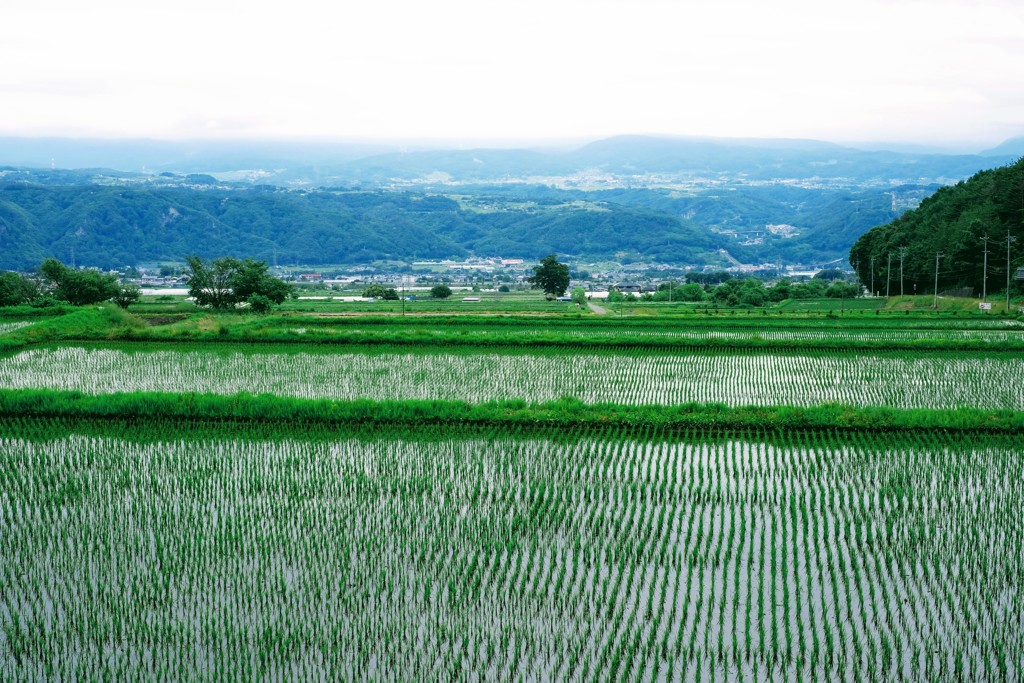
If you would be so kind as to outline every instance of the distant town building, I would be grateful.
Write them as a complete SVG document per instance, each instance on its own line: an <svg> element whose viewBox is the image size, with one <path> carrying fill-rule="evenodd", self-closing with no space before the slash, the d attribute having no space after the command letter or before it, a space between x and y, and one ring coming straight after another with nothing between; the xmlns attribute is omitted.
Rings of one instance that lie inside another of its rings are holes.
<svg viewBox="0 0 1024 683"><path fill-rule="evenodd" d="M640 293L643 289L641 284L626 282L614 284L613 288L620 293Z"/></svg>

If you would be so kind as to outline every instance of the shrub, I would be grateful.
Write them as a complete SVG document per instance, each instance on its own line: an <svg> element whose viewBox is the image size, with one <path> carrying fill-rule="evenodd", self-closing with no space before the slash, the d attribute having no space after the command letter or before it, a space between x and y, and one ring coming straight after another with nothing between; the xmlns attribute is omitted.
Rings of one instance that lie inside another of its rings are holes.
<svg viewBox="0 0 1024 683"><path fill-rule="evenodd" d="M261 314L265 314L271 311L273 303L268 297L258 293L253 293L248 299L250 310L255 313Z"/></svg>
<svg viewBox="0 0 1024 683"><path fill-rule="evenodd" d="M444 284L440 284L431 288L430 293L431 297L438 299L448 299L452 294L451 288Z"/></svg>

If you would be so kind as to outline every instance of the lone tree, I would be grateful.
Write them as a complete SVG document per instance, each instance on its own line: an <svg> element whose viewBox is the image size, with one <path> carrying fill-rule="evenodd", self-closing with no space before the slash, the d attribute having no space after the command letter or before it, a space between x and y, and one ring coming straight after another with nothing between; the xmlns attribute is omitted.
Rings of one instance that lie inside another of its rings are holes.
<svg viewBox="0 0 1024 683"><path fill-rule="evenodd" d="M568 265L559 263L555 255L551 254L542 259L539 266L534 266L534 276L527 279L533 289L542 289L547 299L551 299L562 296L568 288L570 280Z"/></svg>
<svg viewBox="0 0 1024 683"><path fill-rule="evenodd" d="M250 258L243 260L227 257L218 258L207 264L198 256L186 257L189 270L189 294L199 306L209 307L219 310L233 309L240 302L252 302L257 295L255 311L266 310L267 303L280 304L291 294L292 286L266 273L268 268L266 261L255 261Z"/></svg>
<svg viewBox="0 0 1024 683"><path fill-rule="evenodd" d="M40 272L53 286L53 297L76 306L90 305L111 299L119 294L120 288L116 275L106 275L93 270L77 270L69 268L55 258L48 258L40 264Z"/></svg>
<svg viewBox="0 0 1024 683"><path fill-rule="evenodd" d="M438 284L431 288L430 293L431 297L438 299L448 299L452 294L451 288L443 284Z"/></svg>
<svg viewBox="0 0 1024 683"><path fill-rule="evenodd" d="M397 290L391 287L387 287L378 283L372 283L362 292L363 298L368 298L388 300L399 300L399 296Z"/></svg>

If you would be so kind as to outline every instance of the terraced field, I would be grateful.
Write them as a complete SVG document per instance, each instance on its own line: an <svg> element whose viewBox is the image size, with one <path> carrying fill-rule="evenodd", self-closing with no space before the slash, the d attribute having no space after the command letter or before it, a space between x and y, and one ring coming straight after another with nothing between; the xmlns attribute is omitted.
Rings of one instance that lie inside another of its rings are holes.
<svg viewBox="0 0 1024 683"><path fill-rule="evenodd" d="M117 348L70 346L29 349L0 359L0 388L46 388L90 393L135 392L265 393L309 398L440 399L480 402L511 398L540 402L571 396L590 403L655 404L710 402L732 405L779 405L810 406L826 403L904 408L976 408L1024 410L1024 358L1016 354L876 352L765 352L751 351L674 353L642 350L608 353L562 349L446 352L438 349L333 351L320 349L288 352L273 346L228 350L209 345L188 349L145 351Z"/></svg>
<svg viewBox="0 0 1024 683"><path fill-rule="evenodd" d="M0 322L0 335L2 335L27 326L33 323L26 321L10 321L8 322Z"/></svg>
<svg viewBox="0 0 1024 683"><path fill-rule="evenodd" d="M72 678L208 678L275 679L667 681L868 680L1020 680L1024 649L1024 501L1018 493L1024 470L1022 437L957 438L933 433L913 436L746 433L622 434L613 429L548 437L536 432L420 430L295 433L289 439L210 434L159 423L127 428L25 421L0 427L0 679L49 679L56 670Z"/></svg>
<svg viewBox="0 0 1024 683"><path fill-rule="evenodd" d="M765 681L1023 681L1024 658L1024 357L1020 321L981 318L733 319L712 315L681 321L468 318L437 322L199 315L148 325L117 310L81 310L32 325L0 322L0 680L249 680L757 682Z"/></svg>

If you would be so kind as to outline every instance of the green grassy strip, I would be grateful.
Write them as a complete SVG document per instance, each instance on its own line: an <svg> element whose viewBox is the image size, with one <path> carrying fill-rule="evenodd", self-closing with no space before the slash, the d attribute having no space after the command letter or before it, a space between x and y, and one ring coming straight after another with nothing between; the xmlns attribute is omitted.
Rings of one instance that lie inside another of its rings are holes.
<svg viewBox="0 0 1024 683"><path fill-rule="evenodd" d="M602 333L603 328L596 327L586 336L566 334L557 328L541 333L517 333L514 325L496 332L484 333L441 323L434 327L351 329L343 327L314 327L299 335L295 330L263 327L260 322L249 323L230 316L212 319L206 327L192 326L147 327L142 321L113 307L84 309L11 332L0 339L0 352L41 343L113 341L134 342L189 342L327 345L336 346L387 346L543 348L559 347L581 350L636 350L641 349L686 351L699 349L720 350L752 349L806 351L814 350L837 351L951 351L1024 352L1024 339L998 342L975 339L930 338L899 340L850 339L841 337L841 329L833 339L768 340L761 338L753 331L750 338L709 338L637 337Z"/></svg>
<svg viewBox="0 0 1024 683"><path fill-rule="evenodd" d="M0 319L24 319L35 318L58 317L79 310L77 307L65 304L59 304L54 306L44 307L34 307L26 304L24 305L5 307L0 307Z"/></svg>
<svg viewBox="0 0 1024 683"><path fill-rule="evenodd" d="M517 334L513 330L496 334L480 334L443 330L350 331L326 332L311 330L301 334L285 330L235 330L229 327L212 330L185 329L177 330L148 329L123 326L100 329L79 325L72 327L35 325L9 334L3 350L12 350L32 344L94 342L225 343L236 344L333 346L342 347L374 347L384 345L394 347L557 348L594 351L623 351L652 350L679 351L706 350L849 351L982 351L993 353L1024 353L1024 340L998 341L963 339L917 339L895 340L845 339L809 339L767 340L752 334L751 338L682 338L619 336L596 333L586 336L568 335L555 332L544 334Z"/></svg>
<svg viewBox="0 0 1024 683"><path fill-rule="evenodd" d="M346 424L540 426L561 429L607 426L673 429L734 429L896 431L928 429L963 432L1024 433L1024 411L945 410L903 410L884 408L862 408L832 404L809 408L783 406L730 408L722 404L690 404L670 406L623 406L616 404L586 404L573 398L534 404L513 400L474 404L456 401L428 401L316 400L275 396L150 393L130 393L101 395L45 390L0 390L0 415L7 419L30 417L116 419L155 419L211 421Z"/></svg>
<svg viewBox="0 0 1024 683"><path fill-rule="evenodd" d="M252 327L300 326L311 327L381 326L392 327L419 327L516 328L529 327L587 329L695 330L706 329L761 329L900 330L910 329L933 330L1007 330L1007 318L954 317L949 315L935 314L926 318L897 316L880 317L855 315L834 317L782 315L765 311L751 314L699 313L675 317L562 316L539 319L529 316L501 315L404 317L364 315L354 316L320 316L296 314L273 315L254 321Z"/></svg>

